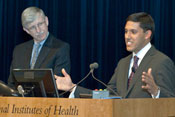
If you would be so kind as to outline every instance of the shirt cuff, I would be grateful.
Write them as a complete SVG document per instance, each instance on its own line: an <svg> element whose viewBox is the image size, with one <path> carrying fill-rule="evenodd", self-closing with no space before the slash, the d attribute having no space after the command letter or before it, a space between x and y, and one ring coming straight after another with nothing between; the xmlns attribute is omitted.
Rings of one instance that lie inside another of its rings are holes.
<svg viewBox="0 0 175 117"><path fill-rule="evenodd" d="M156 96L155 97L152 93L151 95L153 99L158 99L160 96L160 88L158 86L158 92Z"/></svg>
<svg viewBox="0 0 175 117"><path fill-rule="evenodd" d="M75 98L75 97L74 93L77 87L76 85L72 90L72 91L69 96L69 98Z"/></svg>

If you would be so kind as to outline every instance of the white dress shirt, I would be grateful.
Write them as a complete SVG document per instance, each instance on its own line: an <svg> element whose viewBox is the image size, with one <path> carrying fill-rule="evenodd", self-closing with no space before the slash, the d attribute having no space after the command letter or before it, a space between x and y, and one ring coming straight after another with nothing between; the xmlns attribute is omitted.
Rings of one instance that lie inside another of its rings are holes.
<svg viewBox="0 0 175 117"><path fill-rule="evenodd" d="M145 47L140 50L137 54L133 52L133 55L131 56L133 56L130 62L129 70L128 79L132 71L132 67L134 62L134 58L133 60L134 56L137 56L139 58L138 62L138 66L139 66L144 57L151 47L151 43L149 42ZM151 93L152 98L159 98L160 94L160 90L159 88L157 96L153 96ZM146 70L145 72L147 72Z"/></svg>

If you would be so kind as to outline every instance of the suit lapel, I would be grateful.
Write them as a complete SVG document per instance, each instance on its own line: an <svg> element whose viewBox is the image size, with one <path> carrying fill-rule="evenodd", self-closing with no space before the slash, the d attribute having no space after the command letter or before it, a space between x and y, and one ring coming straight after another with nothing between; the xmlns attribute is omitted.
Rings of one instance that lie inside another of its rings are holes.
<svg viewBox="0 0 175 117"><path fill-rule="evenodd" d="M50 51L50 49L52 45L52 39L50 33L48 38L41 49L41 50L39 54L36 62L34 68L40 68L41 66L41 65L49 53Z"/></svg>
<svg viewBox="0 0 175 117"><path fill-rule="evenodd" d="M145 56L141 62L134 75L133 79L132 79L129 87L125 97L128 95L128 94L132 89L137 81L139 80L140 83L141 81L141 76L143 71L147 72L147 67L145 66L149 65L149 61L150 62L152 58L152 54L153 56L156 50L153 45L148 52L147 52Z"/></svg>
<svg viewBox="0 0 175 117"><path fill-rule="evenodd" d="M127 87L128 77L129 69L130 61L132 57L132 54L128 56L125 63L126 63L123 69L124 69L123 74L124 72L124 78L123 76L124 80L123 78L123 84L121 84L122 88L121 88L123 91L122 96L125 96L127 93Z"/></svg>
<svg viewBox="0 0 175 117"><path fill-rule="evenodd" d="M24 56L24 61L26 62L23 62L24 68L30 68L30 62L32 53L33 45L34 41L32 40L27 46L25 49L26 49L25 52L23 56Z"/></svg>

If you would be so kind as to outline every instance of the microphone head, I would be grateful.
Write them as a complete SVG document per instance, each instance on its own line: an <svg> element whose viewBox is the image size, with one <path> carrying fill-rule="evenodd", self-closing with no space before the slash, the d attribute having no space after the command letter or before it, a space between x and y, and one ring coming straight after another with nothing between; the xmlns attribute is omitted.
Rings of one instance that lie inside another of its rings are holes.
<svg viewBox="0 0 175 117"><path fill-rule="evenodd" d="M136 71L134 67L132 67L132 72L135 73L135 71Z"/></svg>
<svg viewBox="0 0 175 117"><path fill-rule="evenodd" d="M95 62L91 64L90 64L89 68L90 66L90 69L97 69L99 65L97 64L99 63Z"/></svg>
<svg viewBox="0 0 175 117"><path fill-rule="evenodd" d="M23 94L24 92L23 87L20 85L18 85L17 89L19 93L19 94Z"/></svg>

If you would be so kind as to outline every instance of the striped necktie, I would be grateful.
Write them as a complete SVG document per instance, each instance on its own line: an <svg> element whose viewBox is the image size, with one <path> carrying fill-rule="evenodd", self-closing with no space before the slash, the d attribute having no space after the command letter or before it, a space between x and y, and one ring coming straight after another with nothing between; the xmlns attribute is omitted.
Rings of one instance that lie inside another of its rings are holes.
<svg viewBox="0 0 175 117"><path fill-rule="evenodd" d="M32 59L31 66L31 67L29 68L34 69L35 64L39 53L39 49L41 45L42 44L38 43L36 45L35 43L34 51Z"/></svg>
<svg viewBox="0 0 175 117"><path fill-rule="evenodd" d="M131 69L132 71L128 79L128 88L129 86L131 81L135 73L137 68L138 68L138 62L139 58L136 56L134 56L134 63Z"/></svg>

